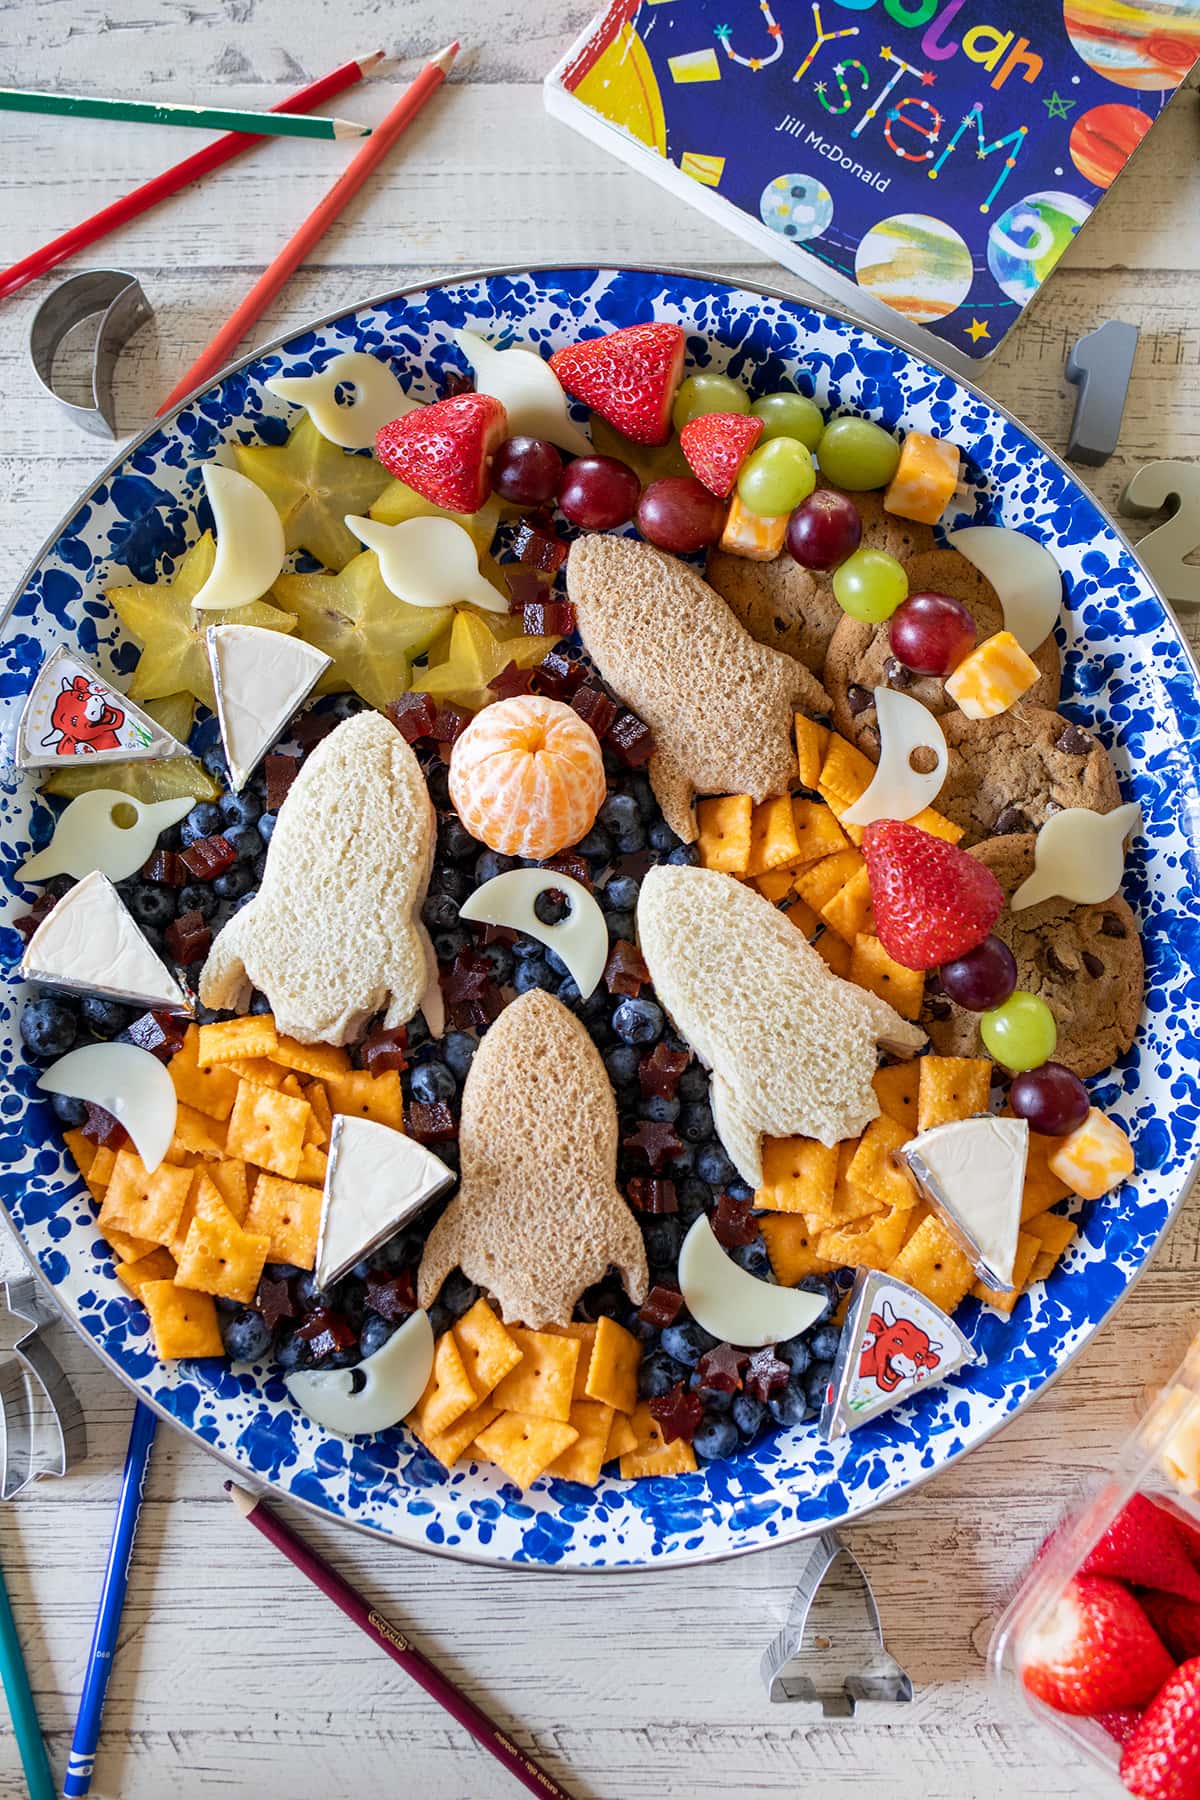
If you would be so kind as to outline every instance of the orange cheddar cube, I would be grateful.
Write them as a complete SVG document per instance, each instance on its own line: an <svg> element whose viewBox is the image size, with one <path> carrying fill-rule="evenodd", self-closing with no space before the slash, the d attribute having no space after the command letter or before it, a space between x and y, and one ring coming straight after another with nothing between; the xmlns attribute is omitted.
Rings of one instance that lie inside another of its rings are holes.
<svg viewBox="0 0 1200 1800"><path fill-rule="evenodd" d="M1059 1142L1048 1160L1049 1170L1085 1201L1098 1199L1132 1175L1136 1166L1130 1139L1120 1126L1093 1106L1084 1122Z"/></svg>
<svg viewBox="0 0 1200 1800"><path fill-rule="evenodd" d="M896 471L883 496L884 509L897 516L931 525L936 523L955 492L959 480L960 453L956 445L919 431L909 431L903 441Z"/></svg>
<svg viewBox="0 0 1200 1800"><path fill-rule="evenodd" d="M735 490L718 546L725 552L752 560L774 560L782 551L789 514L759 516L746 508Z"/></svg>
<svg viewBox="0 0 1200 1800"><path fill-rule="evenodd" d="M1003 630L986 639L967 655L945 682L945 689L966 717L975 720L996 717L1010 709L1039 679L1037 666L1009 631Z"/></svg>

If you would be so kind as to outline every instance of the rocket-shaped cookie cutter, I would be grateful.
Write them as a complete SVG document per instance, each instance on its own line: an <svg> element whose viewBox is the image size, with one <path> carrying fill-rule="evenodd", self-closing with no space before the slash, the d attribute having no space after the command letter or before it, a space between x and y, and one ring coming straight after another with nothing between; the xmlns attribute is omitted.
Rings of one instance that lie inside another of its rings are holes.
<svg viewBox="0 0 1200 1800"><path fill-rule="evenodd" d="M877 1606L869 1583L858 1561L833 1530L814 1538L784 1626L762 1655L761 1671L770 1701L819 1705L824 1718L853 1717L858 1701L909 1703L914 1695L910 1678L886 1649Z"/></svg>
<svg viewBox="0 0 1200 1800"><path fill-rule="evenodd" d="M4 1341L0 1356L0 1500L9 1501L41 1474L61 1476L87 1453L86 1427L80 1404L63 1370L41 1336L42 1328L58 1318L57 1310L43 1296L33 1275L24 1275L3 1282L0 1327Z"/></svg>

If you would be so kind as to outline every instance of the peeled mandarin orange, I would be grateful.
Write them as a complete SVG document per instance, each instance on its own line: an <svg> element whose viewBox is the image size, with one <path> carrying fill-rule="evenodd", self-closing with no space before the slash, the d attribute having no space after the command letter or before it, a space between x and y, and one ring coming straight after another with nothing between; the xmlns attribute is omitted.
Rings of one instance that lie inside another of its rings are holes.
<svg viewBox="0 0 1200 1800"><path fill-rule="evenodd" d="M451 758L449 782L451 801L470 834L500 853L542 859L578 842L590 829L605 798L606 784L600 745L593 731L572 709L559 701L537 696L518 696L486 706L455 742Z"/></svg>

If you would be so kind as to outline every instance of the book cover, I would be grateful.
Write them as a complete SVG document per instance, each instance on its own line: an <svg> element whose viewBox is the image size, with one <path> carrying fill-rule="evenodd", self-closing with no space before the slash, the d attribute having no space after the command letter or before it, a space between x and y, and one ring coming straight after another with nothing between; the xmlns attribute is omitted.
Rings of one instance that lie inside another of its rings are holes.
<svg viewBox="0 0 1200 1800"><path fill-rule="evenodd" d="M1002 341L1200 56L1200 0L614 0L547 80L548 107L863 315L933 332L957 357L984 358Z"/></svg>

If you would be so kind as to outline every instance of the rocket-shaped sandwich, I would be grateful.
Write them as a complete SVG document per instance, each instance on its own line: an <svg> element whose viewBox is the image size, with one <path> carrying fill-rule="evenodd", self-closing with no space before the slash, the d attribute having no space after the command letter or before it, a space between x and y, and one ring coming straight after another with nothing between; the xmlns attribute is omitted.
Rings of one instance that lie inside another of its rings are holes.
<svg viewBox="0 0 1200 1800"><path fill-rule="evenodd" d="M895 1055L912 1055L924 1045L926 1035L872 993L834 975L797 929L761 895L727 875L705 869L660 865L647 872L638 900L637 923L640 948L659 999L682 1036L711 1071L711 1105L719 1137L742 1178L756 1188L762 1184L761 1138L806 1136L830 1145L857 1136L880 1111L872 1085L879 1045Z"/></svg>

